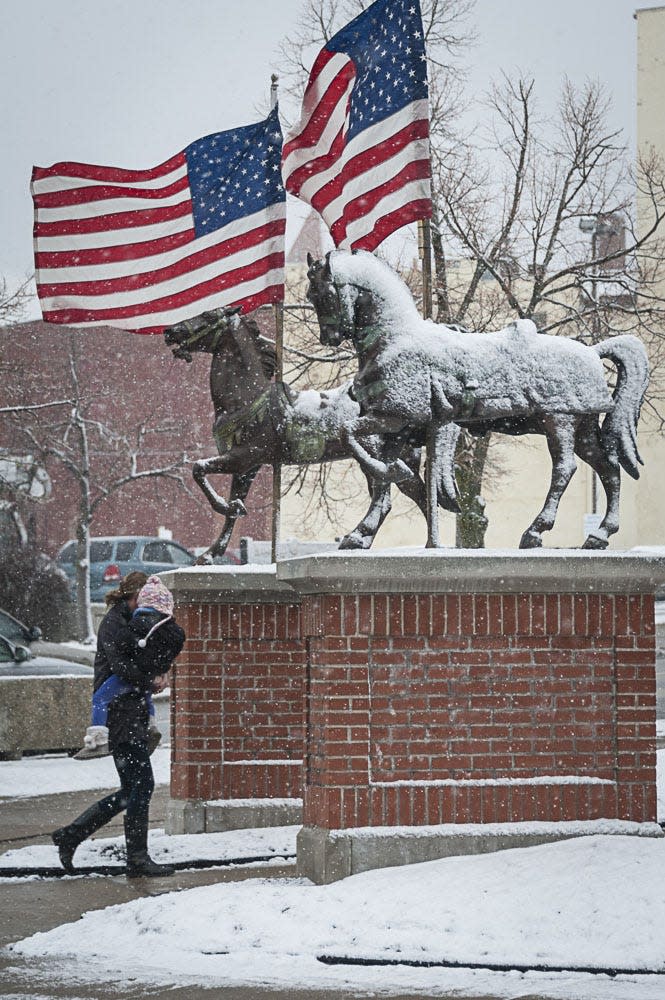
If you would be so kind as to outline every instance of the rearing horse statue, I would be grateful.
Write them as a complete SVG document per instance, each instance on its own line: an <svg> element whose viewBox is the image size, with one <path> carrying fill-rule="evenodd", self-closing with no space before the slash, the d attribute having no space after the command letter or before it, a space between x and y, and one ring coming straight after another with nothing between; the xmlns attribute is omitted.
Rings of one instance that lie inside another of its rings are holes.
<svg viewBox="0 0 665 1000"><path fill-rule="evenodd" d="M649 381L648 359L643 344L633 335L618 336L591 347L566 338L539 334L531 320L522 319L495 333L471 333L420 319L409 289L389 266L368 252L332 251L323 262L308 258L309 298L317 311L322 345L338 346L345 337L354 342L360 367L352 391L362 402L363 414L346 437L361 465L375 476L395 476L394 462L381 468L375 458L365 453L361 436L373 434L391 436L395 442L418 431L427 435L429 478L439 475L438 463L449 460L444 430L452 421L478 436L492 430L513 435L536 433L546 437L552 461L552 481L543 508L520 538L520 548L540 547L543 532L553 527L561 498L575 470L577 454L599 475L608 501L603 521L585 540L584 548L603 549L619 526L620 467L637 480L641 462L636 441L640 409ZM428 546L439 545L437 506L429 504ZM618 377L615 391L610 395L601 360L605 357L616 366Z"/></svg>
<svg viewBox="0 0 665 1000"><path fill-rule="evenodd" d="M173 356L191 362L193 352L211 353L210 388L215 414L213 433L220 455L193 463L193 477L214 510L226 518L221 534L198 561L207 564L226 550L237 518L245 513L244 501L262 464L316 464L355 457L345 434L360 418L360 406L350 393L350 382L324 393L311 390L296 392L284 383L272 381L276 365L275 346L262 335L254 318L239 315L239 309L217 309L165 329L165 342L173 348ZM399 470L395 477L403 480L399 488L426 513L425 487L419 475L421 448L411 442L399 442L398 454L378 436L363 437L363 454L382 471L388 456ZM371 471L367 475L371 504L360 524L343 538L339 548L369 548L391 507L390 481L378 481ZM453 425L447 453L452 458L441 477L437 499L446 509L456 509L452 456L459 429ZM229 501L220 496L208 482L209 475L229 474L233 475Z"/></svg>

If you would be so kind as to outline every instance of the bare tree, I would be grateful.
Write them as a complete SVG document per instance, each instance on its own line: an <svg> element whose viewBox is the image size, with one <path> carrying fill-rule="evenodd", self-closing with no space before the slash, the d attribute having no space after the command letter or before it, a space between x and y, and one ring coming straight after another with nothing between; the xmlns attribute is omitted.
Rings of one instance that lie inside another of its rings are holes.
<svg viewBox="0 0 665 1000"><path fill-rule="evenodd" d="M661 234L665 208L665 166L652 151L640 155L633 165L620 132L609 125L609 102L600 84L588 83L579 90L565 80L555 121L538 121L534 81L504 79L489 97L489 128L471 143L446 151L433 147L435 224L433 239L439 321L463 324L479 331L493 328L515 317L532 318L542 332L571 336L591 344L619 333L634 333L645 342L655 367L663 365L662 334L665 305L660 291L665 273L665 241ZM462 514L458 521L458 545L480 545L484 541L482 487L489 447L487 439L466 439L459 454ZM654 411L659 404L653 393L646 404Z"/></svg>
<svg viewBox="0 0 665 1000"><path fill-rule="evenodd" d="M67 405L54 413L39 404L14 407L15 440L22 441L39 460L52 468L54 464L66 469L75 485L76 505L76 585L78 638L83 641L92 637L93 633L90 605L90 544L91 526L100 507L108 498L130 484L147 479L164 478L176 481L181 487L187 489L182 473L188 461L184 453L176 459L154 467L140 468L146 433L154 434L170 428L149 427L150 417L138 426L117 428L96 416L94 394L84 384L81 374L81 365L79 335L73 332L69 336L69 344L63 371L57 374L61 390L67 397Z"/></svg>
<svg viewBox="0 0 665 1000"><path fill-rule="evenodd" d="M12 289L5 278L0 277L0 325L18 322L23 315L32 296L30 286L33 278L29 274L16 287Z"/></svg>

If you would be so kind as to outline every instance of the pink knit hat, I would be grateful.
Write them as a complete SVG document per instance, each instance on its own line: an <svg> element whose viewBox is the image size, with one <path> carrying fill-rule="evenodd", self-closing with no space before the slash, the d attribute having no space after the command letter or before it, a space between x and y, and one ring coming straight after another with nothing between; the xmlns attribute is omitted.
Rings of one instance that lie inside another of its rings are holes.
<svg viewBox="0 0 665 1000"><path fill-rule="evenodd" d="M150 607L167 615L172 615L174 607L174 599L172 594L157 575L151 575L145 584L138 593L138 607Z"/></svg>

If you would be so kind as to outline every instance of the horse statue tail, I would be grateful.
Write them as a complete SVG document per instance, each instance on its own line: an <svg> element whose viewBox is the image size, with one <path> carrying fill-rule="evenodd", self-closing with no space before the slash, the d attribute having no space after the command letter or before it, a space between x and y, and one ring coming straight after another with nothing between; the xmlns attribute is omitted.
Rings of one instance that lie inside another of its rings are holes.
<svg viewBox="0 0 665 1000"><path fill-rule="evenodd" d="M617 384L613 394L614 405L604 418L600 432L602 446L611 461L620 464L632 478L639 479L639 465L643 464L637 448L637 428L642 404L649 382L649 366L647 353L641 341L633 335L623 335L605 340L593 347L601 358L607 358L615 364L618 373Z"/></svg>

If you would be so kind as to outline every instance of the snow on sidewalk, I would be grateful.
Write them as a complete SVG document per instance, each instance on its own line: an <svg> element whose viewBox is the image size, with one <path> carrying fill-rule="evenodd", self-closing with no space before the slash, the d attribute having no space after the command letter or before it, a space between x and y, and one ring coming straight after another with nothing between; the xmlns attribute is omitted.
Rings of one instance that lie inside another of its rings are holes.
<svg viewBox="0 0 665 1000"><path fill-rule="evenodd" d="M153 859L161 863L200 860L224 861L272 855L279 858L295 854L298 826L286 826L228 831L219 833L170 836L162 829L151 830L149 834L149 850ZM125 842L123 836L109 838L97 838L83 842L76 851L74 862L76 867L98 866L125 862ZM0 856L0 876L5 868L60 867L57 850L53 845L41 844L9 850Z"/></svg>
<svg viewBox="0 0 665 1000"><path fill-rule="evenodd" d="M114 788L118 786L118 775L111 756L80 762L62 754L23 757L20 761L0 761L0 797L19 798L74 791ZM170 779L170 749L159 747L151 757L156 784L168 784Z"/></svg>
<svg viewBox="0 0 665 1000"><path fill-rule="evenodd" d="M80 920L24 940L11 947L22 956L55 958L76 957L68 967L85 968L90 978L131 976L148 983L237 984L423 991L431 997L456 989L513 997L532 993L540 996L597 1000L663 1000L665 977L620 977L614 980L582 973L506 973L439 968L326 966L316 960L321 955L425 961L568 966L665 970L665 839L613 836L591 836L553 844L367 872L328 886L315 887L306 880L258 880L221 884L142 899L85 914Z"/></svg>

